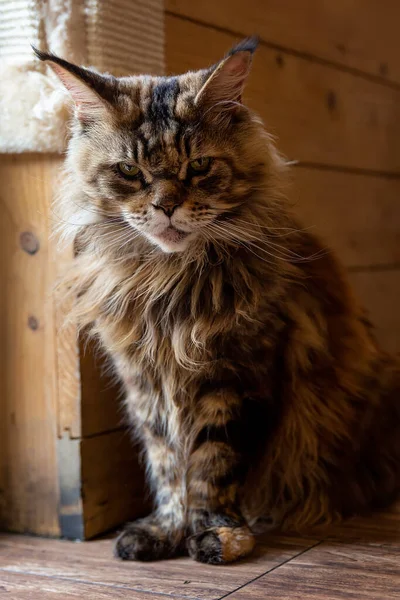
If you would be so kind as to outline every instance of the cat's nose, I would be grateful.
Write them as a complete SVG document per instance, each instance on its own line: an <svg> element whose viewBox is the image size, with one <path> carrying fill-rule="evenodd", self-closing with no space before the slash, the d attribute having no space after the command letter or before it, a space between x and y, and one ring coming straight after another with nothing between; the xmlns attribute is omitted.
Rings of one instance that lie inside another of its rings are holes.
<svg viewBox="0 0 400 600"><path fill-rule="evenodd" d="M171 217L173 213L184 201L184 196L183 191L177 182L172 180L161 180L155 183L153 190L152 206L157 210L161 210L169 217Z"/></svg>
<svg viewBox="0 0 400 600"><path fill-rule="evenodd" d="M177 207L178 208L184 201L176 197L161 197L161 198L153 200L152 205L156 210L162 210L170 218Z"/></svg>

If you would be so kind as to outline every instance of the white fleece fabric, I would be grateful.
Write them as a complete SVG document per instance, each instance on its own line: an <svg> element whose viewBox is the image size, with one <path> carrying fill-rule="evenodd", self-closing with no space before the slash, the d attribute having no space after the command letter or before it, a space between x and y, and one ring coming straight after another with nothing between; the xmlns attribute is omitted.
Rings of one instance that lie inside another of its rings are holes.
<svg viewBox="0 0 400 600"><path fill-rule="evenodd" d="M138 73L162 74L164 70L164 23L163 0L0 0L0 152L61 152L66 147L69 97L50 68L33 57L31 43L42 50L50 50L68 60L120 76Z"/></svg>

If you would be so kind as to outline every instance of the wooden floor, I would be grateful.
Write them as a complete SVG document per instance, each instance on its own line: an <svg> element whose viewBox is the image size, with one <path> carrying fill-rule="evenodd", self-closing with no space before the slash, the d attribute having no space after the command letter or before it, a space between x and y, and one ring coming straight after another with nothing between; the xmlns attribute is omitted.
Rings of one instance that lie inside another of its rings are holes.
<svg viewBox="0 0 400 600"><path fill-rule="evenodd" d="M84 600L101 599L160 600L164 597L191 600L210 600L226 598L230 600L305 600L351 599L364 600L400 600L400 505L386 513L373 518L353 520L324 534L305 537L276 535L262 538L254 555L249 559L235 565L215 567L198 564L186 558L156 563L127 563L112 558L112 538L79 543L4 534L0 534L0 597L8 600L47 599L66 600L79 597Z"/></svg>

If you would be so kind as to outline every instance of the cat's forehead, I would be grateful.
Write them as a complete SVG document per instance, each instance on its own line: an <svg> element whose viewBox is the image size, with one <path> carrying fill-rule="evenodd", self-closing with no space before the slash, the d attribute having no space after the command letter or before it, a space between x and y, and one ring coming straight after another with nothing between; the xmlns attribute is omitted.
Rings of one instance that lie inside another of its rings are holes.
<svg viewBox="0 0 400 600"><path fill-rule="evenodd" d="M193 119L195 115L194 106L194 100L202 84L203 78L203 72L191 72L183 75L163 77L142 76L120 80L120 91L131 98L133 105L133 110L136 114L136 118L147 125L147 129L162 130L175 127L177 122Z"/></svg>
<svg viewBox="0 0 400 600"><path fill-rule="evenodd" d="M123 132L124 146L131 148L132 158L142 163L149 163L152 168L164 168L179 163L184 155L188 156L190 152L188 141L189 137L191 147L196 144L195 140L200 133L196 127L197 135L193 135L193 124L198 118L194 103L195 97L201 85L201 80L198 73L190 73L182 76L158 77L143 76L122 80L120 86L120 93L129 97L131 106L129 111L122 110L121 132Z"/></svg>

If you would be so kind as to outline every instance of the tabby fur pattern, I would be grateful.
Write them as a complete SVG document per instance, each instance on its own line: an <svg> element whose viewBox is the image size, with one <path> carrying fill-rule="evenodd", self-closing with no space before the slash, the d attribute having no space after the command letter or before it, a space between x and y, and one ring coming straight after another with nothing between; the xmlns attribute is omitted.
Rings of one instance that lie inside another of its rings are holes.
<svg viewBox="0 0 400 600"><path fill-rule="evenodd" d="M265 528L300 529L387 505L398 493L400 477L400 361L380 350L364 311L352 295L345 273L333 254L292 216L286 197L286 166L259 118L242 103L242 94L257 41L248 38L211 68L174 77L131 76L119 79L80 67L53 55L37 51L38 58L48 61L69 91L75 104L65 182L55 213L59 217L62 238L75 245L77 255L66 276L65 288L74 299L73 318L101 341L124 385L126 410L145 449L149 479L155 494L154 513L127 526L116 543L116 555L128 560L155 560L186 552L196 560L214 564L229 562L252 552L255 532Z"/></svg>

